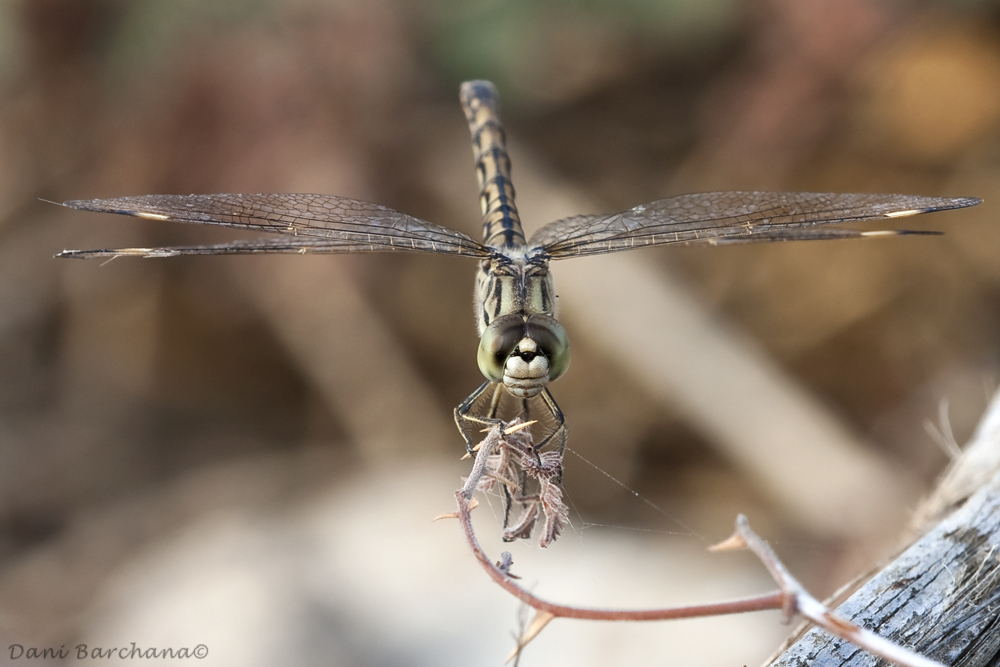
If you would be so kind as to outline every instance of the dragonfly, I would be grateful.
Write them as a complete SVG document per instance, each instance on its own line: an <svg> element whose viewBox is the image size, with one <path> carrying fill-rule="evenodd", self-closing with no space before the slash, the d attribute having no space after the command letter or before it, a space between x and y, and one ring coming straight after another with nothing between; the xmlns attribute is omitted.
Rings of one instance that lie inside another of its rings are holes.
<svg viewBox="0 0 1000 667"><path fill-rule="evenodd" d="M566 447L566 421L547 385L565 374L571 362L568 334L558 320L550 261L664 245L718 245L803 240L822 240L938 233L902 230L867 230L833 226L839 223L876 219L885 220L976 205L982 200L972 197L949 198L892 194L731 191L681 195L655 201L615 214L577 215L547 223L526 239L517 208L504 131L500 121L498 91L488 80L463 82L459 95L471 134L482 214L482 242L460 232L378 205L338 196L310 194L151 195L62 202L68 208L167 221L224 226L278 235L272 237L201 246L62 251L57 258L96 258L295 253L423 252L462 256L479 260L474 293L474 309L480 340L476 361L486 380L454 409L455 422L471 454L477 432L500 423L501 400L519 402L522 415L545 415L548 430L535 449Z"/></svg>

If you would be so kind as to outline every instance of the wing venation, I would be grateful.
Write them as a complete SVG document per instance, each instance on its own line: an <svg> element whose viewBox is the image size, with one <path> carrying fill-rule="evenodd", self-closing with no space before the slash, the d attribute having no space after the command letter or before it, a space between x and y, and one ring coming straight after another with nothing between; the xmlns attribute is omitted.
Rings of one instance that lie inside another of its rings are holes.
<svg viewBox="0 0 1000 667"><path fill-rule="evenodd" d="M279 234L292 239L278 242L243 242L203 247L234 254L278 252L318 252L333 253L410 251L442 253L476 257L488 257L493 253L488 247L460 232L415 218L382 206L337 196L302 194L222 194L218 195L153 195L107 199L66 201L63 205L77 209L196 224L207 224ZM69 257L101 257L140 254L132 251L151 251L143 256L164 256L151 252L159 249L123 249L100 251L67 251L59 255ZM191 247L178 254L218 254ZM295 239L304 237L300 244Z"/></svg>
<svg viewBox="0 0 1000 667"><path fill-rule="evenodd" d="M544 226L531 237L530 244L539 247L554 259L628 250L634 248L671 244L704 245L877 236L873 233L809 229L816 226L872 219L889 219L930 212L974 206L982 201L976 198L948 198L887 194L852 194L730 191L683 195L657 201L616 214L575 216L558 220Z"/></svg>

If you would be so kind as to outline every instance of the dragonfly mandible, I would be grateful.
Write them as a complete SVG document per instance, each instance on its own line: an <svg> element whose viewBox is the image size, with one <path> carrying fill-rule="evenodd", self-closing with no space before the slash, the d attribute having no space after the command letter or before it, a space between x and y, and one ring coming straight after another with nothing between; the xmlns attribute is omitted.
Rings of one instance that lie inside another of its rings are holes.
<svg viewBox="0 0 1000 667"><path fill-rule="evenodd" d="M63 202L70 208L177 222L218 225L276 234L278 238L246 240L207 246L62 251L58 257L95 258L281 253L432 252L479 259L474 306L480 340L477 361L486 381L453 411L469 452L481 426L497 423L501 399L505 394L520 402L522 413L539 400L551 426L536 448L566 446L566 422L547 385L565 373L571 360L568 336L556 318L556 301L549 261L661 245L714 245L777 241L858 238L925 233L900 230L869 231L830 226L835 223L894 218L977 205L980 198L950 198L887 194L849 194L733 191L681 195L648 203L619 213L575 216L550 222L526 239L515 203L515 195L495 86L485 80L462 83L460 98L470 128L483 216L483 240L378 205L332 195L282 194L153 195Z"/></svg>

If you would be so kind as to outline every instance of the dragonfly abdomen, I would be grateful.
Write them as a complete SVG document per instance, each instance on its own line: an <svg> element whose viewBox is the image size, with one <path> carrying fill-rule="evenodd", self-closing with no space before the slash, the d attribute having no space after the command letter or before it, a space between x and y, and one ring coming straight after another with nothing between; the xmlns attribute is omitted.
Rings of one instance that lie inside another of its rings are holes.
<svg viewBox="0 0 1000 667"><path fill-rule="evenodd" d="M500 122L498 94L493 85L486 81L472 81L462 84L460 98L469 124L476 161L476 170L480 186L480 202L483 215L483 234L485 245L510 248L525 245L525 239L515 201L515 193L510 175L511 169L510 160L506 150L504 132Z"/></svg>

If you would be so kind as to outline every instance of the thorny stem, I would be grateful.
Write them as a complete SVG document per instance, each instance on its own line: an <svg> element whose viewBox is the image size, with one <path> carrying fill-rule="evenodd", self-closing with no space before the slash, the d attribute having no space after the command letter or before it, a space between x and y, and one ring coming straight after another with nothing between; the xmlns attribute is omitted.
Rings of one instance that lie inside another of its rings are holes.
<svg viewBox="0 0 1000 667"><path fill-rule="evenodd" d="M499 425L492 427L480 445L471 472L462 489L458 492L467 506L481 480L488 470L488 458L499 443L502 436L502 432Z"/></svg>
<svg viewBox="0 0 1000 667"><path fill-rule="evenodd" d="M480 447L471 473L462 489L456 492L457 512L466 540L480 564L497 584L537 612L534 633L529 629L519 642L514 655L551 619L556 617L611 621L652 621L722 615L770 609L783 609L787 620L796 612L834 635L844 639L869 652L903 667L945 667L940 663L918 654L879 636L835 614L808 593L791 575L766 542L750 529L747 519L742 514L737 518L735 535L712 549L717 551L747 548L763 563L781 590L756 597L710 604L642 610L606 609L563 605L544 600L517 584L510 573L509 556L501 569L485 554L476 537L471 523L472 496L483 476L488 472L487 459L506 434L499 425L490 430Z"/></svg>
<svg viewBox="0 0 1000 667"><path fill-rule="evenodd" d="M770 609L781 609L786 595L779 591L756 597L718 603L659 609L637 610L621 610L567 606L547 601L522 588L492 562L479 545L471 524L471 513L468 508L469 502L464 496L463 491L457 491L456 496L459 505L458 516L467 540L477 559L494 581L511 594L532 608L549 613L557 617L597 620L620 621L638 621L665 620L729 614Z"/></svg>

